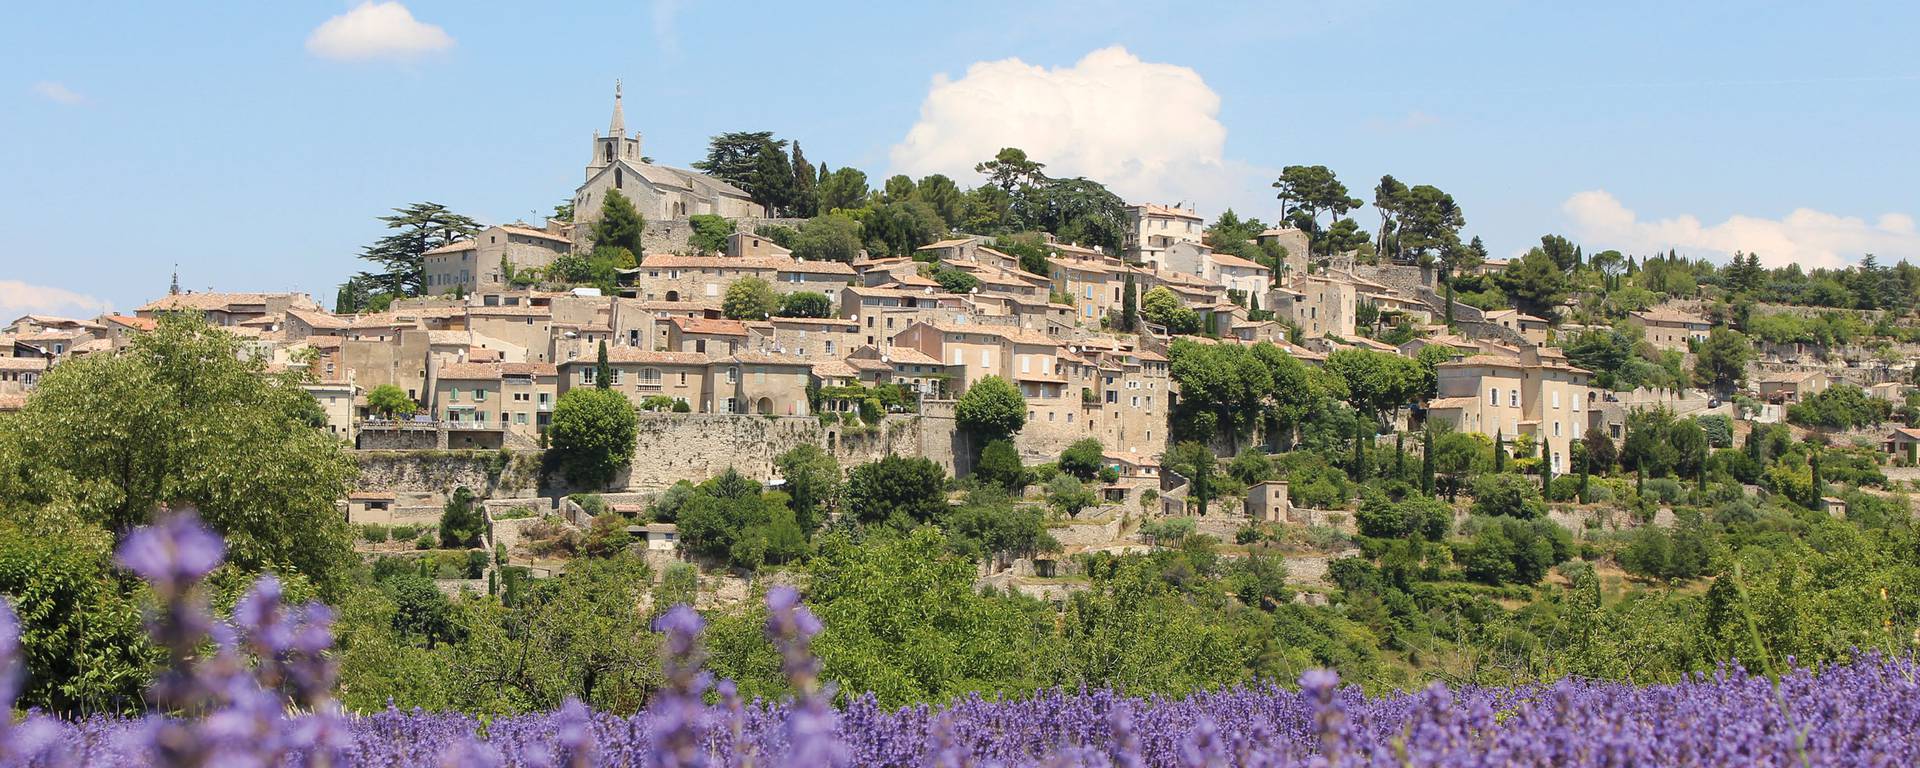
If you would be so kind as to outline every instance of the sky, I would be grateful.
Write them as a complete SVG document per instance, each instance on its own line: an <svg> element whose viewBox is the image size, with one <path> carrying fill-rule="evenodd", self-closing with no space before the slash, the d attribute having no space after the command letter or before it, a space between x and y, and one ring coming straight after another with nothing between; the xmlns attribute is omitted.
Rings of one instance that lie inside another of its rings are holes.
<svg viewBox="0 0 1920 768"><path fill-rule="evenodd" d="M0 262L0 323L27 311L81 316L132 309L164 292L174 269L188 290L306 291L328 305L389 208L429 199L489 223L538 220L582 181L593 132L607 129L614 80L624 81L627 125L657 162L682 166L700 158L712 134L763 129L800 142L812 162L862 168L876 184L889 174L943 172L972 187L973 165L1003 146L1022 146L1053 175L1096 178L1131 202L1188 203L1210 220L1224 209L1272 221L1279 211L1270 184L1284 165L1328 165L1365 201L1382 174L1448 191L1495 255L1517 254L1551 231L1593 250L1666 251L1718 259L1742 249L1771 265L1840 266L1872 252L1884 263L1919 258L1920 62L1909 54L1920 3L1482 2L1197 3L1049 2L727 4L682 0L544 4L410 0L399 2L34 3L12 8L0 30L0 226L12 234ZM1370 205L1354 214L1369 229L1377 221Z"/></svg>

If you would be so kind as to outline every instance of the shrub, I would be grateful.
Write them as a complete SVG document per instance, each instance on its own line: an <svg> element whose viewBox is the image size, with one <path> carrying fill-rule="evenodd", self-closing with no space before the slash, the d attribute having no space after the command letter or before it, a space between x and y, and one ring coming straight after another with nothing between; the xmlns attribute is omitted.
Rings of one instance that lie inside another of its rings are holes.
<svg viewBox="0 0 1920 768"><path fill-rule="evenodd" d="M1548 501L1566 501L1573 500L1578 496L1580 481L1577 476L1561 475L1553 478L1550 483L1546 497ZM1590 490L1592 486L1590 482L1589 486Z"/></svg>
<svg viewBox="0 0 1920 768"><path fill-rule="evenodd" d="M375 524L364 524L359 527L359 537L364 541L375 543L383 543L389 541L390 530L387 525Z"/></svg>
<svg viewBox="0 0 1920 768"><path fill-rule="evenodd" d="M1485 475L1475 481L1473 487L1473 513L1483 515L1530 519L1542 517L1546 510L1536 483L1530 479L1516 474L1502 473Z"/></svg>
<svg viewBox="0 0 1920 768"><path fill-rule="evenodd" d="M1025 474L1017 451L1010 440L994 440L986 445L974 470L974 477L980 482L1000 485L1010 491L1017 490L1025 480Z"/></svg>
<svg viewBox="0 0 1920 768"><path fill-rule="evenodd" d="M408 541L414 539L418 534L419 530L417 526L413 525L394 525L390 531L392 540L397 541Z"/></svg>
<svg viewBox="0 0 1920 768"><path fill-rule="evenodd" d="M415 549L424 551L433 549L435 545L435 539L431 534L422 532L414 542Z"/></svg>

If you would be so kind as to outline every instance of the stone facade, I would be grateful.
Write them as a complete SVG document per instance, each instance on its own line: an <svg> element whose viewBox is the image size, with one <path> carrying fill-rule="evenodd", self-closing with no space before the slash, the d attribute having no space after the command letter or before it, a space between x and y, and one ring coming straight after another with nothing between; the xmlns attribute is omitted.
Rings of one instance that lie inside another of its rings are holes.
<svg viewBox="0 0 1920 768"><path fill-rule="evenodd" d="M827 426L814 417L641 413L634 459L625 477L616 480L615 485L633 491L661 491L682 479L699 483L731 467L754 479L767 480L775 476L773 460L786 451L803 444L818 445L828 450L844 468L876 460L890 454L928 457L950 472L955 470L955 430L950 413L890 415L879 424L856 432L837 421Z"/></svg>

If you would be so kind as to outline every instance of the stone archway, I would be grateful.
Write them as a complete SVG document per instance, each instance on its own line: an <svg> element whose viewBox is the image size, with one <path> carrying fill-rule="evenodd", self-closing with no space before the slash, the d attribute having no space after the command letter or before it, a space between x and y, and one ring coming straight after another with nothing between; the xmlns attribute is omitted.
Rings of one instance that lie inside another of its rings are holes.
<svg viewBox="0 0 1920 768"><path fill-rule="evenodd" d="M677 291L673 290L668 290L665 295L665 300L669 302L675 302L679 301L679 295Z"/></svg>
<svg viewBox="0 0 1920 768"><path fill-rule="evenodd" d="M755 409L758 414L765 415L772 415L774 412L774 405L772 399L764 396L756 400Z"/></svg>

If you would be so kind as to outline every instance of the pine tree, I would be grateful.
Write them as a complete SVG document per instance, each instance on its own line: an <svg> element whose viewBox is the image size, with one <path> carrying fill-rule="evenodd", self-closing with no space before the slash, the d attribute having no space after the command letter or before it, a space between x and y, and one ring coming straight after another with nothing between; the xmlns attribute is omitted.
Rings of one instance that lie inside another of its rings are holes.
<svg viewBox="0 0 1920 768"><path fill-rule="evenodd" d="M607 345L604 340L599 343L597 359L595 370L595 386L599 389L610 389L612 376Z"/></svg>
<svg viewBox="0 0 1920 768"><path fill-rule="evenodd" d="M364 249L360 258L381 265L383 272L361 272L357 277L370 293L404 296L421 296L429 289L425 281L424 254L429 250L472 237L481 229L472 218L454 213L438 203L423 202L395 209L393 215L378 217L388 228L400 231L382 238Z"/></svg>

